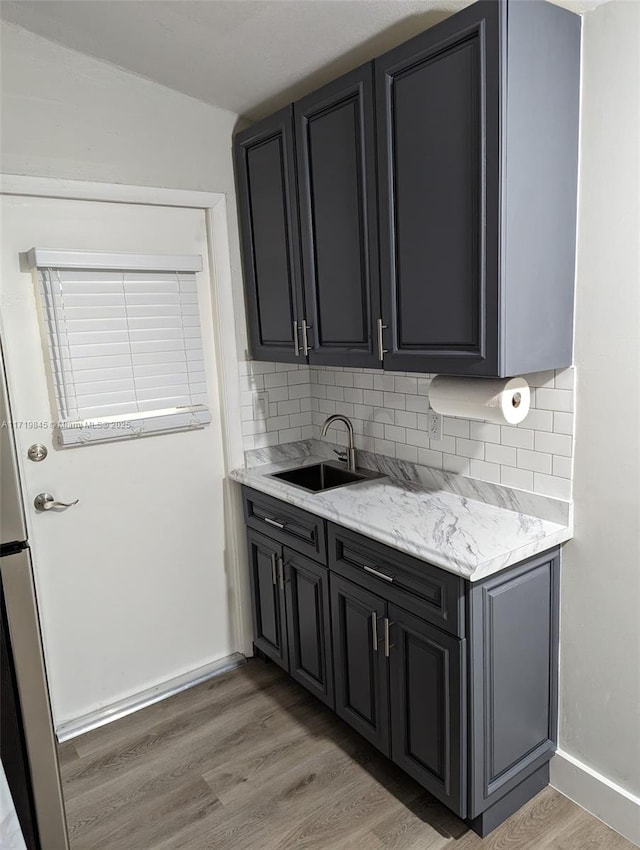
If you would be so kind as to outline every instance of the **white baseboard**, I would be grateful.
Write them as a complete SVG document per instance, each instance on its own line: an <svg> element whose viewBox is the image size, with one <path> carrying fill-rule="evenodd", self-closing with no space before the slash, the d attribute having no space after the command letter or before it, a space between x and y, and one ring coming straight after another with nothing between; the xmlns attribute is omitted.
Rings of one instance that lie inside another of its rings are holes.
<svg viewBox="0 0 640 850"><path fill-rule="evenodd" d="M234 669L246 663L246 657L238 652L176 677L99 709L60 724L56 728L56 736L60 743L66 741L146 707L190 688L216 676Z"/></svg>
<svg viewBox="0 0 640 850"><path fill-rule="evenodd" d="M564 751L558 750L552 759L550 765L550 784L559 791L608 825L636 845L640 846L640 799Z"/></svg>

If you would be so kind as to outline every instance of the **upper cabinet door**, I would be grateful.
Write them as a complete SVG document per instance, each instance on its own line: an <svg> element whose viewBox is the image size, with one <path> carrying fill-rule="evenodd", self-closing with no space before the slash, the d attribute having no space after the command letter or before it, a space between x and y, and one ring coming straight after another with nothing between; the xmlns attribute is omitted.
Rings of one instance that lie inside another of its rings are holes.
<svg viewBox="0 0 640 850"><path fill-rule="evenodd" d="M378 132L381 273L386 347L385 368L483 375L498 373L498 326L499 138L500 50L498 2L475 4L376 60L376 100Z"/></svg>
<svg viewBox="0 0 640 850"><path fill-rule="evenodd" d="M299 329L303 314L299 247L292 109L288 107L235 136L234 149L244 277L251 352L253 359L290 362L305 362L300 345Z"/></svg>
<svg viewBox="0 0 640 850"><path fill-rule="evenodd" d="M302 257L310 351L309 363L373 368L381 366L377 346L376 323L380 313L378 255L373 66L370 62L294 104L299 187Z"/></svg>

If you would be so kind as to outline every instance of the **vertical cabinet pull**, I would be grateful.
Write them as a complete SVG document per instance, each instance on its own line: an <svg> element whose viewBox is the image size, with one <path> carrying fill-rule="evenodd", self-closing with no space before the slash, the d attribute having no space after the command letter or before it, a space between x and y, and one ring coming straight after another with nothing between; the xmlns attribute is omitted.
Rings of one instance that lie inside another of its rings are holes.
<svg viewBox="0 0 640 850"><path fill-rule="evenodd" d="M395 625L395 622L390 622L386 616L384 619L384 654L387 659L390 655L390 649L395 645L390 643L390 630L391 626Z"/></svg>
<svg viewBox="0 0 640 850"><path fill-rule="evenodd" d="M308 355L310 348L308 341L308 330L311 329L311 326L307 324L306 320L302 320L301 326L302 330L303 355L306 356Z"/></svg>
<svg viewBox="0 0 640 850"><path fill-rule="evenodd" d="M284 591L284 582L285 584L284 575L284 565L283 560L281 557L277 559L278 566L279 586L281 591Z"/></svg>
<svg viewBox="0 0 640 850"><path fill-rule="evenodd" d="M271 556L272 578L272 584L275 586L277 583L277 558L275 553L272 553Z"/></svg>
<svg viewBox="0 0 640 850"><path fill-rule="evenodd" d="M378 652L378 643L377 620L377 615L375 611L372 611L371 614L372 636L372 647L374 652Z"/></svg>
<svg viewBox="0 0 640 850"><path fill-rule="evenodd" d="M293 332L295 352L295 356L300 356L300 350L298 332L298 322L294 320L293 325Z"/></svg>
<svg viewBox="0 0 640 850"><path fill-rule="evenodd" d="M378 341L378 355L380 362L384 362L384 354L389 352L384 348L383 337L383 330L387 329L387 325L383 324L383 319L379 317L377 321Z"/></svg>

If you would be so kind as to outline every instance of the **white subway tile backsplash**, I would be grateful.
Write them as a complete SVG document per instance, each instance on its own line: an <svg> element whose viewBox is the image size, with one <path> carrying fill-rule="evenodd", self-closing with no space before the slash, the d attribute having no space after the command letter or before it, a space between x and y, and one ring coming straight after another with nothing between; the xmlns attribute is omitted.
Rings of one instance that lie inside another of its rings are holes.
<svg viewBox="0 0 640 850"><path fill-rule="evenodd" d="M392 374L386 373L382 374L374 374L374 389L384 391L393 391L395 386L395 380Z"/></svg>
<svg viewBox="0 0 640 850"><path fill-rule="evenodd" d="M562 370L557 370L555 374L555 388L573 391L574 387L575 377L573 368L569 368Z"/></svg>
<svg viewBox="0 0 640 850"><path fill-rule="evenodd" d="M385 425L385 439L393 441L393 442L405 444L406 442L406 431L407 429L393 425Z"/></svg>
<svg viewBox="0 0 640 850"><path fill-rule="evenodd" d="M400 410L395 410L395 424L402 427L406 427L414 429L418 428L418 418L415 412Z"/></svg>
<svg viewBox="0 0 640 850"><path fill-rule="evenodd" d="M532 387L548 387L553 388L555 385L555 374L553 370L547 371L525 374L523 376L527 382Z"/></svg>
<svg viewBox="0 0 640 850"><path fill-rule="evenodd" d="M406 409L410 411L423 413L427 413L430 408L428 398L429 397L416 395L406 395Z"/></svg>
<svg viewBox="0 0 640 850"><path fill-rule="evenodd" d="M295 400L287 401L282 401L278 402L278 415L282 415L296 413L300 413L300 405L299 400Z"/></svg>
<svg viewBox="0 0 640 850"><path fill-rule="evenodd" d="M412 394L417 394L417 377L395 377L394 381L395 391L399 393Z"/></svg>
<svg viewBox="0 0 640 850"><path fill-rule="evenodd" d="M508 466L501 466L501 478L500 483L506 486L526 490L533 490L534 484L534 474L533 472Z"/></svg>
<svg viewBox="0 0 640 850"><path fill-rule="evenodd" d="M501 426L501 443L504 445L533 450L534 446L534 433L532 430L510 426Z"/></svg>
<svg viewBox="0 0 640 850"><path fill-rule="evenodd" d="M542 432L536 432L535 436L534 447L536 452L546 452L567 457L571 457L572 453L572 438L566 435Z"/></svg>
<svg viewBox="0 0 640 850"><path fill-rule="evenodd" d="M527 429L531 429L535 431L553 431L553 415L552 411L535 409L531 408L524 421L518 427Z"/></svg>
<svg viewBox="0 0 640 850"><path fill-rule="evenodd" d="M335 374L335 383L337 386L348 387L354 387L354 377L352 373L347 371Z"/></svg>
<svg viewBox="0 0 640 850"><path fill-rule="evenodd" d="M535 394L535 408L555 411L573 412L573 393L571 390L539 388Z"/></svg>
<svg viewBox="0 0 640 850"><path fill-rule="evenodd" d="M471 421L470 424L470 436L472 439L479 440L486 442L499 444L501 441L500 425L485 422Z"/></svg>
<svg viewBox="0 0 640 850"><path fill-rule="evenodd" d="M470 476L470 461L468 458L460 457L456 455L444 453L443 456L443 470L449 472L461 475Z"/></svg>
<svg viewBox="0 0 640 850"><path fill-rule="evenodd" d="M443 419L443 434L463 438L469 438L470 432L470 421L465 419L461 419L445 416Z"/></svg>
<svg viewBox="0 0 640 850"><path fill-rule="evenodd" d="M552 455L523 449L517 449L517 464L519 468L535 472L552 473Z"/></svg>
<svg viewBox="0 0 640 850"><path fill-rule="evenodd" d="M287 386L287 372L275 372L263 376L265 390L269 388Z"/></svg>
<svg viewBox="0 0 640 850"><path fill-rule="evenodd" d="M373 379L373 375L369 373L354 374L354 387L364 389L373 389L374 383Z"/></svg>
<svg viewBox="0 0 640 850"><path fill-rule="evenodd" d="M495 483L500 483L500 475L501 473L500 466L497 464L475 459L471 459L470 464L470 476Z"/></svg>
<svg viewBox="0 0 640 850"><path fill-rule="evenodd" d="M383 406L384 402L384 394L382 391L374 390L364 390L363 393L363 401L365 405L372 405L378 407Z"/></svg>
<svg viewBox="0 0 640 850"><path fill-rule="evenodd" d="M288 386L284 386L280 387L273 387L268 390L268 398L270 404L278 403L288 401L289 397L289 390Z"/></svg>
<svg viewBox="0 0 640 850"><path fill-rule="evenodd" d="M574 423L573 404L574 368L525 376L532 388L532 408L522 424L511 426L444 416L442 440L431 440L428 435L430 406L428 397L431 375L335 367L311 367L294 364L274 364L248 361L239 364L244 449L256 448L320 436L320 428L327 416L340 412L353 421L357 448L508 486L566 499L570 498ZM326 440L346 446L347 432L340 426L330 429ZM268 403L264 412L254 402L255 394L266 392Z"/></svg>
<svg viewBox="0 0 640 850"><path fill-rule="evenodd" d="M418 448L418 463L422 465L429 466L433 468L442 469L443 456L442 452L431 450L433 449Z"/></svg>
<svg viewBox="0 0 640 850"><path fill-rule="evenodd" d="M418 448L407 444L396 444L396 459L403 460L412 463L419 463L418 456Z"/></svg>
<svg viewBox="0 0 640 850"><path fill-rule="evenodd" d="M385 391L383 395L383 403L385 407L389 407L395 409L405 409L406 405L405 399L405 395L400 393Z"/></svg>
<svg viewBox="0 0 640 850"><path fill-rule="evenodd" d="M532 489L541 494L565 500L571 498L571 482L569 479L538 473L534 473L534 483Z"/></svg>
<svg viewBox="0 0 640 850"><path fill-rule="evenodd" d="M396 445L394 442L383 439L375 439L374 444L374 453L385 455L391 457L395 457L395 453Z"/></svg>
<svg viewBox="0 0 640 850"><path fill-rule="evenodd" d="M460 438L456 438L456 453L458 456L478 459L483 460L484 456L485 444L479 441Z"/></svg>
<svg viewBox="0 0 640 850"><path fill-rule="evenodd" d="M438 440L432 439L429 442L429 447L440 452L455 454L456 450L456 438L452 436L443 435L442 439Z"/></svg>
<svg viewBox="0 0 640 850"><path fill-rule="evenodd" d="M570 457L554 456L552 470L554 476L571 479L572 474L572 460Z"/></svg>
<svg viewBox="0 0 640 850"><path fill-rule="evenodd" d="M495 443L487 443L485 446L485 460L489 462L504 465L516 467L517 463L517 449L513 447L494 444Z"/></svg>
<svg viewBox="0 0 640 850"><path fill-rule="evenodd" d="M574 422L573 413L561 412L553 412L553 432L562 434L573 435L573 428Z"/></svg>

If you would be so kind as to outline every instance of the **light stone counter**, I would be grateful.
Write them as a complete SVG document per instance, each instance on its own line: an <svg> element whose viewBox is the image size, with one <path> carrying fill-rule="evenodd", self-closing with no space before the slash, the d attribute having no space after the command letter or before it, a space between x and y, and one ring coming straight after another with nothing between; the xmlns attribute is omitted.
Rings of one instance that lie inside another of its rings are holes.
<svg viewBox="0 0 640 850"><path fill-rule="evenodd" d="M389 477L366 481L319 493L312 493L271 477L271 473L319 462L327 457L312 456L235 470L230 474L233 480L286 502L470 580L477 581L511 565L561 544L572 537L571 525L565 525L459 495L437 487Z"/></svg>

